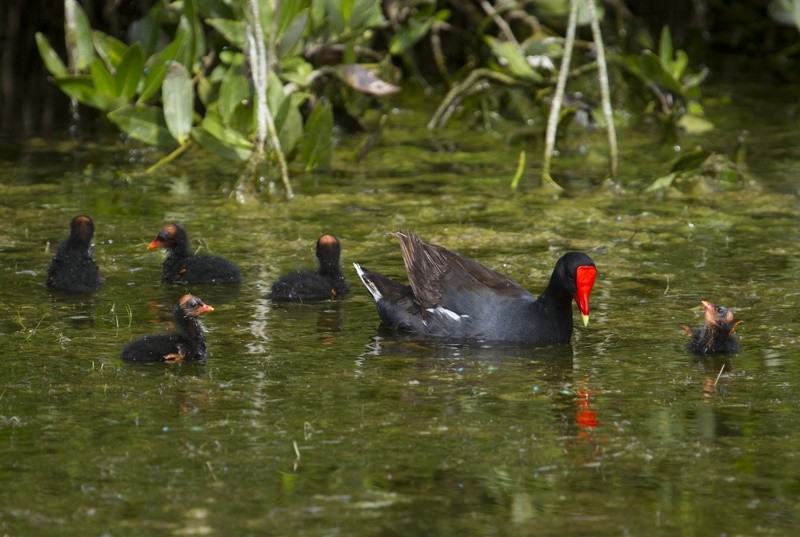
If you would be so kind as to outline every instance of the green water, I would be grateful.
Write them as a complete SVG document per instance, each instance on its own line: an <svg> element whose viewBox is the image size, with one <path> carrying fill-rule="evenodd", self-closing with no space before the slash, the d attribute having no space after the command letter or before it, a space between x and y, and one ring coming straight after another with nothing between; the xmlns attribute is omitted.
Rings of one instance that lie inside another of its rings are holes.
<svg viewBox="0 0 800 537"><path fill-rule="evenodd" d="M364 161L354 162L357 140L343 140L330 173L297 178L298 199L240 206L219 195L235 181L235 166L191 154L155 177L130 179L122 173L158 157L105 140L86 143L52 140L5 141L0 162L0 309L0 530L7 535L702 535L790 535L800 523L800 448L798 319L800 315L797 181L800 159L793 96L771 95L769 103L733 92L731 106L708 109L719 129L702 139L686 138L681 144L727 151L743 128L750 130L749 166L762 188L700 195L642 196L635 191L666 172L675 151L660 147L656 131L636 124L622 129L622 170L631 187L624 193L600 187L604 165L601 133L576 137L555 163L573 190L560 198L532 187L538 172L538 143L528 152L530 167L517 194L508 189L520 149L463 124L429 137L423 114L402 110ZM376 309L350 267L353 260L402 280L402 262L392 230L411 229L428 239L473 257L539 292L559 254L568 249L586 250L599 266L589 327L577 327L571 346L537 349L505 345L461 346L379 335ZM210 357L204 365L134 366L120 362L120 350L134 336L168 329L172 308L186 288L159 284L161 255L145 246L169 219L184 223L197 247L238 262L246 278L239 288L191 286L190 290L216 308L206 319ZM287 270L313 266L313 243L321 232L339 235L352 295L335 303L274 305L264 298L271 281ZM53 294L42 285L48 260L74 215L84 212L96 219L95 256L107 281L90 297ZM734 308L743 351L730 359L699 361L685 352L682 325L699 325L701 298Z"/></svg>

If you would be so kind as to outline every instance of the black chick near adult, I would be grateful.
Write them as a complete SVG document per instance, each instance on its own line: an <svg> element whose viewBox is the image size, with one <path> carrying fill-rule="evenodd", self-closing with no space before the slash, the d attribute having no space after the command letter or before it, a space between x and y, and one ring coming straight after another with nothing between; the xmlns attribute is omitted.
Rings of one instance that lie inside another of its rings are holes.
<svg viewBox="0 0 800 537"><path fill-rule="evenodd" d="M349 292L345 278L341 271L340 262L341 246L339 241L334 235L326 234L319 237L316 244L316 255L318 262L318 272L302 271L294 271L282 276L271 285L270 299L280 302L297 301L303 302L327 300L343 296Z"/></svg>
<svg viewBox="0 0 800 537"><path fill-rule="evenodd" d="M227 284L240 283L242 279L241 274L237 266L225 259L210 255L196 255L191 251L188 236L184 228L174 222L164 226L157 236L148 244L148 249L165 248L166 256L162 264L162 281L167 283L188 284Z"/></svg>
<svg viewBox="0 0 800 537"><path fill-rule="evenodd" d="M69 237L61 242L48 267L47 286L53 289L75 292L91 292L97 290L104 282L93 256L93 249L92 240L94 233L94 223L88 215L79 215L73 218Z"/></svg>
<svg viewBox="0 0 800 537"><path fill-rule="evenodd" d="M546 289L537 298L515 282L473 260L440 246L426 243L413 233L397 233L410 285L404 285L354 263L356 271L375 301L380 318L386 325L424 337L432 337L460 341L487 341L521 343L540 346L569 342L573 331L572 300L576 302L586 325L589 318L589 298L596 276L596 266L586 253L569 252L558 259Z"/></svg>
<svg viewBox="0 0 800 537"><path fill-rule="evenodd" d="M122 352L122 359L129 362L177 362L205 360L207 351L204 329L199 318L203 314L214 311L213 307L206 304L199 298L187 293L179 301L174 310L174 317L178 330L172 333L152 334L143 336L127 344Z"/></svg>
<svg viewBox="0 0 800 537"><path fill-rule="evenodd" d="M734 334L736 328L742 321L734 321L733 311L726 307L705 301L701 301L704 311L704 325L694 330L685 325L684 329L690 338L687 344L687 349L697 355L702 356L713 354L734 354L740 352L740 346Z"/></svg>

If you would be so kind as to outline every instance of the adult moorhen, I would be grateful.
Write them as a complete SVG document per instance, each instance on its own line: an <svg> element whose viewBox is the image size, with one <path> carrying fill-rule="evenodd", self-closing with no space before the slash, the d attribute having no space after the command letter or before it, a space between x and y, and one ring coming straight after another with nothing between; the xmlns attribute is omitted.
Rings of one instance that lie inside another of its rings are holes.
<svg viewBox="0 0 800 537"><path fill-rule="evenodd" d="M589 317L589 298L596 276L596 266L586 253L571 252L562 256L557 262L547 287L537 298L518 284L473 260L440 246L426 243L413 233L397 233L410 285L406 286L355 264L356 271L376 302L379 316L389 326L423 336L469 341L515 342L537 345L566 343L570 340L573 329L571 302L575 300L586 324Z"/></svg>
<svg viewBox="0 0 800 537"><path fill-rule="evenodd" d="M189 240L186 232L179 224L171 223L164 226L156 238L149 243L148 249L165 248L167 253L166 257L162 265L162 281L170 283L187 284L221 284L240 283L242 279L241 274L237 266L222 258L209 255L194 255L189 248Z"/></svg>
<svg viewBox="0 0 800 537"><path fill-rule="evenodd" d="M69 237L61 242L48 267L47 286L54 289L77 292L89 292L97 290L104 281L92 256L93 248L91 241L94 233L94 225L92 219L84 214L74 217L71 223L71 231Z"/></svg>
<svg viewBox="0 0 800 537"><path fill-rule="evenodd" d="M206 358L207 352L204 330L199 318L200 315L214 311L213 307L207 305L200 299L190 294L186 294L179 301L174 310L174 315L179 331L174 333L145 335L129 343L122 351L122 359L131 362L177 362L202 360Z"/></svg>
<svg viewBox="0 0 800 537"><path fill-rule="evenodd" d="M734 334L735 329L741 321L734 322L733 311L723 306L715 305L706 301L701 301L705 312L704 321L704 326L694 329L684 325L684 329L691 338L687 345L688 350L699 356L714 354L734 354L739 352L740 346Z"/></svg>
<svg viewBox="0 0 800 537"><path fill-rule="evenodd" d="M305 271L294 271L282 276L272 284L270 297L274 301L313 301L326 300L342 296L348 293L349 289L340 268L340 253L341 249L339 240L334 235L326 234L319 237L316 244L316 256L318 260L319 267L316 273Z"/></svg>

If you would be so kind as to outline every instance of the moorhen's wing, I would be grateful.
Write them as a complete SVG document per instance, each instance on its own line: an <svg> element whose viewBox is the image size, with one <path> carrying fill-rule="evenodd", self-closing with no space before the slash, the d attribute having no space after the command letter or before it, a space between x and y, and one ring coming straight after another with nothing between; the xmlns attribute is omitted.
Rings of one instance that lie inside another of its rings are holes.
<svg viewBox="0 0 800 537"><path fill-rule="evenodd" d="M519 284L471 259L440 246L425 243L414 233L397 233L400 242L401 250L411 286L418 301L426 309L441 306L452 309L467 295L477 295L486 300L499 299L523 299L533 301L534 297ZM454 309L458 314L464 312Z"/></svg>

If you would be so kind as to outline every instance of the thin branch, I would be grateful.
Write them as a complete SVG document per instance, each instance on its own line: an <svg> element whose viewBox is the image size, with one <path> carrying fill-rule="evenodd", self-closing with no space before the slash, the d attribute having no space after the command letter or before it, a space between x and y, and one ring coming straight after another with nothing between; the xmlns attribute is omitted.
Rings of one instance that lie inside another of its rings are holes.
<svg viewBox="0 0 800 537"><path fill-rule="evenodd" d="M174 150L146 169L145 174L152 174L158 169L167 164L175 160L179 156L185 152L189 147L193 145L191 139L185 143L180 145Z"/></svg>
<svg viewBox="0 0 800 537"><path fill-rule="evenodd" d="M542 183L555 187L559 190L564 190L552 178L550 174L550 167L560 113L567 79L569 71L575 37L577 18L577 8L578 0L570 0L570 9L564 50L555 92L551 106L550 114L548 118L542 173Z"/></svg>
<svg viewBox="0 0 800 537"><path fill-rule="evenodd" d="M499 72L484 68L479 68L472 71L463 82L455 85L448 93L427 125L428 129L432 129L442 126L446 122L444 118L448 116L451 108L455 106L455 103L459 97L477 83L480 79L484 78L508 85L515 85L520 83L512 77Z"/></svg>
<svg viewBox="0 0 800 537"><path fill-rule="evenodd" d="M278 161L287 198L292 199L294 195L289 178L288 167L280 142L275 123L267 102L268 64L268 57L264 43L264 36L260 21L259 9L257 0L249 0L248 5L252 22L248 26L247 34L252 75L256 93L257 111L257 122L256 159L263 159L265 142L268 136Z"/></svg>
<svg viewBox="0 0 800 537"><path fill-rule="evenodd" d="M617 141L611 106L608 75L603 42L596 8L594 0L588 0L587 4L590 17L592 31L597 59L600 88L603 114L606 125L609 141L610 163L610 173L612 181L616 180L618 175L618 152Z"/></svg>
<svg viewBox="0 0 800 537"><path fill-rule="evenodd" d="M481 0L480 4L485 13L490 16L509 42L513 43L517 49L521 48L509 25L496 11L493 6L489 4L486 0Z"/></svg>

